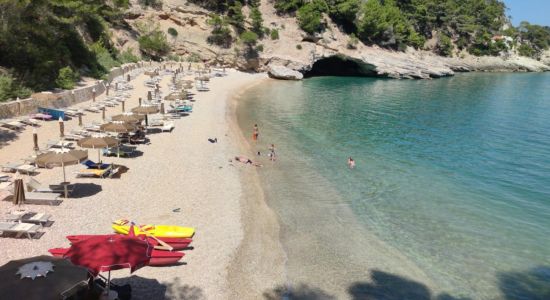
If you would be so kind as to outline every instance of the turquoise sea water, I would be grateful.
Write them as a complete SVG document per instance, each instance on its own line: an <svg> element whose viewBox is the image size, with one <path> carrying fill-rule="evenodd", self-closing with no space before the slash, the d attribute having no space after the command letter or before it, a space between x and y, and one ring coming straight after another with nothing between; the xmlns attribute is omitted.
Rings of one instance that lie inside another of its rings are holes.
<svg viewBox="0 0 550 300"><path fill-rule="evenodd" d="M550 299L550 74L472 74L434 80L388 80L368 78L319 77L297 82L269 82L248 90L238 110L239 124L246 135L251 135L254 122L260 126L260 139L253 149L267 154L268 144L275 143L279 160L273 164L264 157L257 157L266 165L259 170L267 201L278 215L281 225L281 240L287 256L286 268L289 287L294 295L311 294L324 298L331 296L366 299ZM345 164L349 155L357 161L357 167L350 171Z"/></svg>

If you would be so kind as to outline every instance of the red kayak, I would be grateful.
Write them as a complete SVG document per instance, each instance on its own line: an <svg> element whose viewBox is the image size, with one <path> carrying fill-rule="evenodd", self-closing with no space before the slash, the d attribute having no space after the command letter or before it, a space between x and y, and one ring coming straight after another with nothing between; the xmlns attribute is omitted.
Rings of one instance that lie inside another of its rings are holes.
<svg viewBox="0 0 550 300"><path fill-rule="evenodd" d="M177 263L185 254L182 252L172 251L152 250L151 256L150 260L148 264L150 266L162 266L171 265ZM48 250L53 256L58 257L64 257L67 252L68 252L69 248L54 248Z"/></svg>
<svg viewBox="0 0 550 300"><path fill-rule="evenodd" d="M164 237L162 238L156 238L171 246L175 250L182 250L188 248L193 239L187 238L174 238ZM72 243L92 237L96 236L98 235L70 235L65 237ZM145 240L150 244L156 247L161 246L158 241L154 238L143 235L139 235L138 238ZM161 248L156 250L162 250Z"/></svg>

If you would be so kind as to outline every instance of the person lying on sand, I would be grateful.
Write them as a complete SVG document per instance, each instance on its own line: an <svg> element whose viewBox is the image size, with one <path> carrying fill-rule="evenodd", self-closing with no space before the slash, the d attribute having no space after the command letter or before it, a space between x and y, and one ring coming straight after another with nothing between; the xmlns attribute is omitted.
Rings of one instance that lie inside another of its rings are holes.
<svg viewBox="0 0 550 300"><path fill-rule="evenodd" d="M254 162L248 158L244 156L237 156L236 155L235 160L241 162L245 164L250 164L254 166L261 167L262 165L258 163Z"/></svg>

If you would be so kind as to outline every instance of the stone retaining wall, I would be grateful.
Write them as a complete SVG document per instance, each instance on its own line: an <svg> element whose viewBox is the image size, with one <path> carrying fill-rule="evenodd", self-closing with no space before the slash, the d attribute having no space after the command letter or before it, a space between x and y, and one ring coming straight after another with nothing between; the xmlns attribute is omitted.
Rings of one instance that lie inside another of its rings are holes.
<svg viewBox="0 0 550 300"><path fill-rule="evenodd" d="M92 85L80 88L76 88L70 91L64 91L57 93L53 93L49 98L47 93L43 94L44 97L49 99L37 99L31 98L12 101L0 104L0 119L10 118L32 114L37 112L38 107L63 108L78 103L91 100L93 96L93 88L96 92L96 97L100 95L106 91L106 83L111 81L117 77L126 75L127 73L139 68L148 67L152 64L148 62L141 62L137 63L128 64L112 69L108 75L106 81L101 80Z"/></svg>

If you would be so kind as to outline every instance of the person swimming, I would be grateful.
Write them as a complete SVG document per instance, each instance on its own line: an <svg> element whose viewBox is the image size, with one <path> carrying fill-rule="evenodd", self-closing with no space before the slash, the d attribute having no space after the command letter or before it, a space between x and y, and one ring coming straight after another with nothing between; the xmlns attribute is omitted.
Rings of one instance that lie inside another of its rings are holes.
<svg viewBox="0 0 550 300"><path fill-rule="evenodd" d="M355 160L351 157L349 157L349 159L348 164L350 169L353 169L355 166Z"/></svg>

